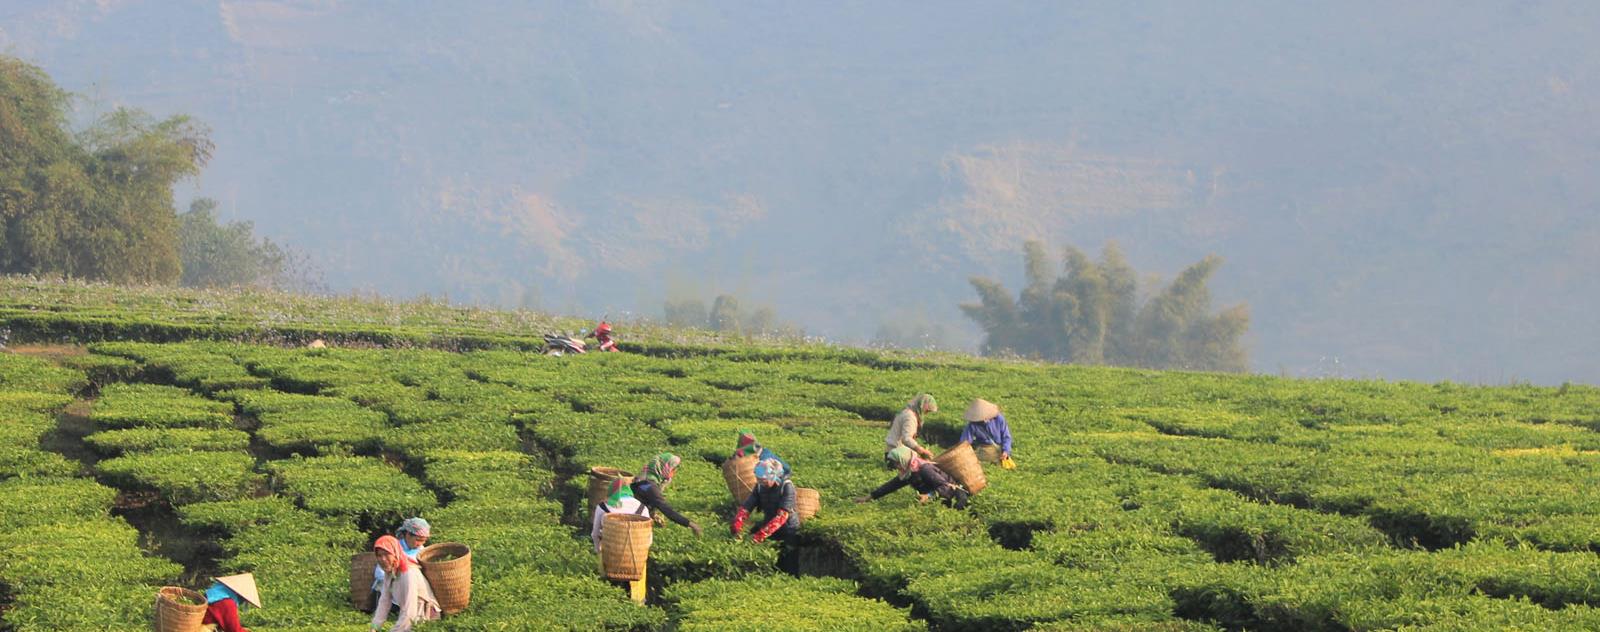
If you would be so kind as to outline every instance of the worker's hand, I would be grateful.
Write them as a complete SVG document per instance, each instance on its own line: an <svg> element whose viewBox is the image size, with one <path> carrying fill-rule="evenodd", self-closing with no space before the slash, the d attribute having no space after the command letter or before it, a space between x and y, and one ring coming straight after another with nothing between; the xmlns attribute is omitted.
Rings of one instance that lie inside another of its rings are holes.
<svg viewBox="0 0 1600 632"><path fill-rule="evenodd" d="M863 496L854 498L854 502L857 504L863 504L871 501L871 496Z"/></svg>
<svg viewBox="0 0 1600 632"><path fill-rule="evenodd" d="M930 497L929 494L919 494L918 497L919 503L923 503L923 504L927 503Z"/></svg>
<svg viewBox="0 0 1600 632"><path fill-rule="evenodd" d="M702 528L697 522L691 521L689 527L696 537L700 537L702 534Z"/></svg>
<svg viewBox="0 0 1600 632"><path fill-rule="evenodd" d="M926 459L932 459L934 455L928 449L924 448L919 448L920 455Z"/></svg>

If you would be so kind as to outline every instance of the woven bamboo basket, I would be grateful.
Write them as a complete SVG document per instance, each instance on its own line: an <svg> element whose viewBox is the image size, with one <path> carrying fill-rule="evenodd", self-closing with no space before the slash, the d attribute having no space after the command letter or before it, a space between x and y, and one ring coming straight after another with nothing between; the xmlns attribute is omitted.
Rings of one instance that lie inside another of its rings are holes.
<svg viewBox="0 0 1600 632"><path fill-rule="evenodd" d="M349 579L350 583L349 589L352 603L358 610L367 611L373 607L373 595L372 588L375 578L375 569L377 565L377 558L375 553L369 551L355 554L350 557Z"/></svg>
<svg viewBox="0 0 1600 632"><path fill-rule="evenodd" d="M810 488L796 488L796 508L802 521L808 520L814 517L820 509L820 495L817 490Z"/></svg>
<svg viewBox="0 0 1600 632"><path fill-rule="evenodd" d="M728 488L736 504L743 503L748 495L755 489L756 481L754 470L758 458L753 455L731 457L722 464L722 472Z"/></svg>
<svg viewBox="0 0 1600 632"><path fill-rule="evenodd" d="M596 466L589 470L590 481L588 488L589 512L592 513L595 507L605 502L609 495L612 482L619 478L624 479L627 484L631 484L633 478L624 471L618 468Z"/></svg>
<svg viewBox="0 0 1600 632"><path fill-rule="evenodd" d="M156 632L194 632L200 629L206 612L205 597L198 592L178 587L167 586L160 589L157 594L154 613L154 628Z"/></svg>
<svg viewBox="0 0 1600 632"><path fill-rule="evenodd" d="M937 456L934 460L937 465L966 489L969 493L976 494L987 486L986 477L973 449L966 443L961 443Z"/></svg>
<svg viewBox="0 0 1600 632"><path fill-rule="evenodd" d="M470 601L472 576L471 550L467 545L459 543L441 543L427 546L416 555L424 575L432 588L444 614L455 614L465 609Z"/></svg>
<svg viewBox="0 0 1600 632"><path fill-rule="evenodd" d="M602 536L602 569L606 578L617 580L634 581L643 579L652 537L652 521L642 516L631 514L606 514Z"/></svg>

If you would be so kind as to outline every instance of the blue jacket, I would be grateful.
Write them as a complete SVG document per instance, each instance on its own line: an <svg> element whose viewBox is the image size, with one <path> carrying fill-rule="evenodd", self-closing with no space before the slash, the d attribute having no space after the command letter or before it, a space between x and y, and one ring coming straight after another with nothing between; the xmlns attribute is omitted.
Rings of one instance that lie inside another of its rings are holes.
<svg viewBox="0 0 1600 632"><path fill-rule="evenodd" d="M959 442L969 442L975 447L988 444L998 445L1004 454L1010 454L1012 449L1012 435L1002 413L987 422L968 422L960 437Z"/></svg>

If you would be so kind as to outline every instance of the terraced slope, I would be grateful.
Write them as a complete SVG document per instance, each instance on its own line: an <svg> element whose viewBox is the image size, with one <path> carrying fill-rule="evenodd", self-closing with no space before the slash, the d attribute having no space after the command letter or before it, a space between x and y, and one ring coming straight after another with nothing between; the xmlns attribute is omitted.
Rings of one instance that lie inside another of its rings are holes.
<svg viewBox="0 0 1600 632"><path fill-rule="evenodd" d="M347 559L404 517L420 513L434 525L436 541L463 541L474 548L473 606L430 629L712 630L764 622L783 629L940 630L1483 629L1600 627L1600 501L1588 492L1600 481L1600 389L1319 381L916 358L810 346L737 347L650 340L630 342L630 353L549 358L513 350L309 349L231 342L105 342L47 359L0 353L0 495L7 510L0 519L0 630L129 629L145 625L153 587L225 571L255 571L268 607L246 613L246 625L259 630L363 630L366 618L348 605ZM963 513L901 493L864 506L849 502L889 477L880 459L886 422L911 394L934 393L945 407L923 429L933 444L953 443L963 402L979 395L1001 404L1017 436L1018 470L988 470L990 484ZM648 605L639 607L596 576L582 503L588 467L635 468L663 449L685 458L669 498L708 529L702 538L670 524L656 531ZM790 543L754 545L726 533L732 504L718 470L743 427L794 464L796 483L820 490L824 508ZM792 557L801 577L779 573L779 557Z"/></svg>

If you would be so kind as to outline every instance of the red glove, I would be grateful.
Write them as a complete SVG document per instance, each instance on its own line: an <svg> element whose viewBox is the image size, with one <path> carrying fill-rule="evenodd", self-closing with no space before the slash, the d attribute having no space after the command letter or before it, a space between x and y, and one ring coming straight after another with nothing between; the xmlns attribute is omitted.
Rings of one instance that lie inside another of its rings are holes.
<svg viewBox="0 0 1600 632"><path fill-rule="evenodd" d="M788 511L784 509L779 509L771 519L760 529L755 533L752 539L753 543L760 544L774 533L784 526L789 515Z"/></svg>
<svg viewBox="0 0 1600 632"><path fill-rule="evenodd" d="M736 539L741 537L741 531L745 521L749 514L749 510L740 507L737 511L733 519L731 533Z"/></svg>

